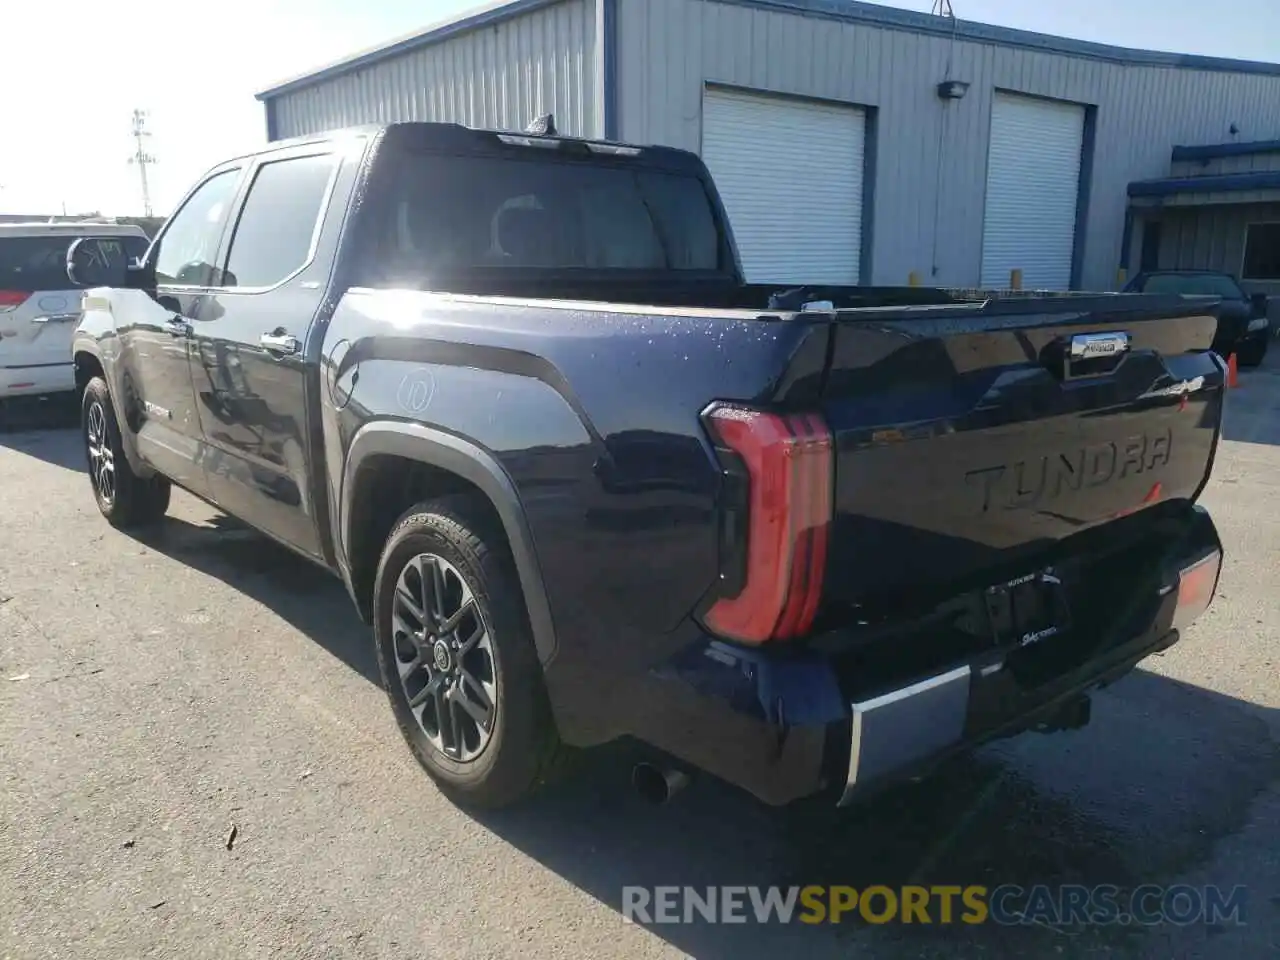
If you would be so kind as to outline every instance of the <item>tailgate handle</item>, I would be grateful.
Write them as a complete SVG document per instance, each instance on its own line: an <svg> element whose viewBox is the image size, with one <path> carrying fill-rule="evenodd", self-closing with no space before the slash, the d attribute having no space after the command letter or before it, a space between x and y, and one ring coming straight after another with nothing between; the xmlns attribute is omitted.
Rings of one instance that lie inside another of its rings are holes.
<svg viewBox="0 0 1280 960"><path fill-rule="evenodd" d="M1073 334L1069 338L1065 335L1049 343L1041 355L1041 362L1056 376L1064 380L1102 376L1112 373L1131 349L1131 337L1126 331L1100 331Z"/></svg>
<svg viewBox="0 0 1280 960"><path fill-rule="evenodd" d="M1095 359L1118 358L1130 349L1130 337L1126 332L1080 333L1071 337L1069 359L1073 362Z"/></svg>

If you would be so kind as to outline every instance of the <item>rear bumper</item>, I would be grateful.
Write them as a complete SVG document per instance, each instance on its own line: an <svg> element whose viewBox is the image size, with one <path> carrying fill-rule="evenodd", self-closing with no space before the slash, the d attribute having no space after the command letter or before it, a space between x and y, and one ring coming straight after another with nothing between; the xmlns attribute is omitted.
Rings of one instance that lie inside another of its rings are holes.
<svg viewBox="0 0 1280 960"><path fill-rule="evenodd" d="M15 396L37 395L70 391L75 390L74 364L69 361L65 363L7 366L0 365L0 398Z"/></svg>
<svg viewBox="0 0 1280 960"><path fill-rule="evenodd" d="M1085 645L1081 637L1062 649L990 650L864 686L845 660L822 653L747 649L709 639L652 674L645 686L648 720L634 734L693 766L740 786L767 804L780 805L826 791L842 806L896 782L921 775L935 764L984 742L1020 733L1043 723L1049 726L1083 697L1123 676L1148 655L1170 647L1203 607L1187 608L1181 573L1222 550L1208 513L1195 507L1186 533L1164 559L1154 597L1115 598L1116 607L1141 611L1138 621L1129 616L1112 635ZM1027 669L1026 657L1053 656L1052 669Z"/></svg>

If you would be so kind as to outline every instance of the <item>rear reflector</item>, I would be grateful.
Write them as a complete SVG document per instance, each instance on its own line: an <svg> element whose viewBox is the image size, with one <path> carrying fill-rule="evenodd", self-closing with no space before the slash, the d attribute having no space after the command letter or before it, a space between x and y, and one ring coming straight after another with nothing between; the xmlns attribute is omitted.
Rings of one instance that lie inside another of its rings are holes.
<svg viewBox="0 0 1280 960"><path fill-rule="evenodd" d="M0 289L0 309L11 308L21 305L30 297L31 293L27 291L23 291Z"/></svg>
<svg viewBox="0 0 1280 960"><path fill-rule="evenodd" d="M1209 607L1214 595L1222 561L1222 552L1217 550L1181 571L1177 591L1177 604L1172 623L1173 628L1183 630L1202 615Z"/></svg>
<svg viewBox="0 0 1280 960"><path fill-rule="evenodd" d="M714 405L703 415L715 442L739 457L747 473L745 556L745 579L738 595L718 598L702 618L705 628L724 638L752 644L799 636L807 632L814 622L821 597L832 513L833 463L831 434L818 414L779 415L733 405Z"/></svg>

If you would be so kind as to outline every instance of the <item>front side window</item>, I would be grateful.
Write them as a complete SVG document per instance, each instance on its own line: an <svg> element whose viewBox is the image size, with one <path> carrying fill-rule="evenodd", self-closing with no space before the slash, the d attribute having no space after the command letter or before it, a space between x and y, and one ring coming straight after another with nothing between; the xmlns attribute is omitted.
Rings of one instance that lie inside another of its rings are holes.
<svg viewBox="0 0 1280 960"><path fill-rule="evenodd" d="M1254 223L1247 227L1244 262L1242 273L1243 278L1249 280L1280 280L1280 223Z"/></svg>
<svg viewBox="0 0 1280 960"><path fill-rule="evenodd" d="M159 241L159 249L154 253L157 285L192 286L213 286L216 271L215 262L223 228L239 177L240 170L234 169L218 173L203 183L171 219Z"/></svg>
<svg viewBox="0 0 1280 960"><path fill-rule="evenodd" d="M278 284L302 268L310 259L312 242L336 161L334 156L328 154L292 158L264 163L257 171L240 214L231 243L226 272L221 284L229 287L262 288Z"/></svg>

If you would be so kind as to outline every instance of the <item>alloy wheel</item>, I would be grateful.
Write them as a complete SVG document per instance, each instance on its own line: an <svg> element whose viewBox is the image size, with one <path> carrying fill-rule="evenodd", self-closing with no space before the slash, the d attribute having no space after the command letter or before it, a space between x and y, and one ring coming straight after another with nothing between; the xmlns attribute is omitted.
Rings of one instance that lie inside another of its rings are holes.
<svg viewBox="0 0 1280 960"><path fill-rule="evenodd" d="M395 659L402 688L416 721L433 746L452 761L466 763L477 759L491 741L497 712L496 663L490 632L471 589L457 568L438 555L420 554L409 561L399 575L393 601L392 624Z"/></svg>
<svg viewBox="0 0 1280 960"><path fill-rule="evenodd" d="M116 481L114 465L114 456L108 435L106 413L101 403L94 401L89 408L86 421L86 439L90 476L95 490L104 502L109 504L113 502L116 494Z"/></svg>

